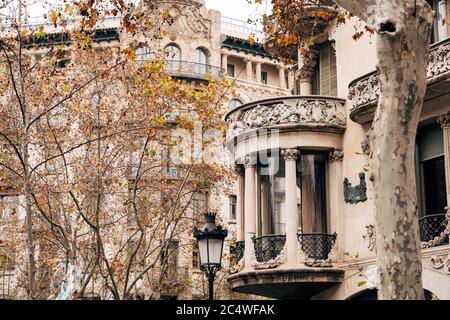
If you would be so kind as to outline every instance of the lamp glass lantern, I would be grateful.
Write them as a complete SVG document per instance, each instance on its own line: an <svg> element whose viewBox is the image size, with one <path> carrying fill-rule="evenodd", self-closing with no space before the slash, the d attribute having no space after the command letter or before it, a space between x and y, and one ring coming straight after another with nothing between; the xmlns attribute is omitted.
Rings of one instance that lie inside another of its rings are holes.
<svg viewBox="0 0 450 320"><path fill-rule="evenodd" d="M197 238L200 257L200 266L205 272L209 282L210 290L210 299L212 299L213 293L213 282L217 271L220 270L222 257L224 240L227 235L227 230L215 224L216 213L212 212L207 212L205 215L205 225L200 229L194 227L194 237Z"/></svg>
<svg viewBox="0 0 450 320"><path fill-rule="evenodd" d="M205 215L205 224L202 229L194 229L194 235L198 241L198 245L200 257L200 265L203 267L220 267L222 258L224 240L227 235L227 230L215 224L216 213L212 212L206 212Z"/></svg>

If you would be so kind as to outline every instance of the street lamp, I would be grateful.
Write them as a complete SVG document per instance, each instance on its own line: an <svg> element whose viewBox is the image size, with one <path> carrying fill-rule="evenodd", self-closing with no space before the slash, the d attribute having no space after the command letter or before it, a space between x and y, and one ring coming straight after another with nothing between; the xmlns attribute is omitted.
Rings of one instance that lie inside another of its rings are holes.
<svg viewBox="0 0 450 320"><path fill-rule="evenodd" d="M205 212L205 225L200 229L194 226L194 237L197 239L200 256L200 267L205 273L208 280L209 288L209 300L213 300L213 285L217 271L221 269L221 263L224 239L227 235L227 230L222 228L222 226L217 226L215 222L216 214L215 212Z"/></svg>

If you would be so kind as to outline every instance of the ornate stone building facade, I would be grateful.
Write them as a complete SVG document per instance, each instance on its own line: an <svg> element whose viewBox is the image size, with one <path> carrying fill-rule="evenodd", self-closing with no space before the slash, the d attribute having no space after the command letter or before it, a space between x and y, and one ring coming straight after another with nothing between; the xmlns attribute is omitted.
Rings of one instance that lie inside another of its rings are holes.
<svg viewBox="0 0 450 320"><path fill-rule="evenodd" d="M226 117L228 124L228 147L241 174L238 178L237 206L239 210L237 244L241 248L238 266L228 280L233 290L274 298L321 299L376 299L377 275L375 261L376 248L375 241L373 190L367 174L369 149L367 138L379 96L379 82L376 70L375 35L365 36L355 42L352 37L357 20L353 18L349 23L337 26L335 19L329 21L315 33L315 45L308 55L300 58L296 74L295 96L286 96L250 102L230 111ZM450 197L450 152L449 119L450 111L448 78L450 74L448 12L447 0L429 1L437 12L428 71L428 87L417 136L416 167L410 176L417 181L420 207L420 229L422 244L423 282L427 299L450 299L450 248L449 244L450 216L447 207ZM332 18L337 11L332 1L322 1L320 11L326 6Z"/></svg>
<svg viewBox="0 0 450 320"><path fill-rule="evenodd" d="M171 76L187 85L197 86L212 80L226 79L235 83L235 89L227 93L226 98L230 108L237 108L241 105L260 98L290 95L293 90L294 76L289 67L282 64L264 49L260 42L252 43L246 41L250 35L259 36L260 32L255 27L244 22L221 16L220 12L207 9L203 0L164 0L152 9L151 1L144 1L139 2L140 9L160 17L163 11L167 11L173 19L166 34L161 38L155 38L148 34L136 33L135 38L120 31L120 17L112 17L104 20L95 37L96 45L102 47L125 48L130 45L135 47L138 62L147 59L151 54L153 48L163 49L167 54L167 71ZM160 293L161 298L172 299L204 299L204 274L199 270L198 253L194 245L193 234L186 234L171 245L173 250L169 278L180 284ZM207 210L218 210L231 234L236 234L236 213L240 211L239 204L235 202L238 195L225 193L213 193L206 190L199 190L192 202L191 210L193 214L200 214ZM8 261L8 248L0 246L0 298L13 298L13 288L17 283L13 266ZM11 210L21 211L21 199L4 185L0 184L0 198L1 204L0 219L9 215ZM224 264L226 271L234 262L236 253L232 241L228 241L224 250ZM30 55L36 57L49 51L43 38L29 48ZM64 32L43 21L36 21L34 27L42 25L49 37L60 35ZM177 167L170 167L167 173L170 180L178 177ZM225 281L217 281L226 290L217 290L222 297L229 297ZM86 296L99 297L94 284ZM189 285L180 285L187 278Z"/></svg>

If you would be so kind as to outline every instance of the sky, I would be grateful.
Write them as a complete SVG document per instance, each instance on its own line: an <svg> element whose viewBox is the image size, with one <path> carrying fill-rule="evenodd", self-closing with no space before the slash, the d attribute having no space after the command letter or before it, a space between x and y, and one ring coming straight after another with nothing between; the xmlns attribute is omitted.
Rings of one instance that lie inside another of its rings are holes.
<svg viewBox="0 0 450 320"><path fill-rule="evenodd" d="M247 21L249 18L253 20L261 14L269 11L270 5L270 1L263 1L263 5L256 5L253 0L251 0L250 5L248 0L205 0L205 4L208 9L213 9L217 10L221 12L223 16L229 17L244 21Z"/></svg>
<svg viewBox="0 0 450 320"><path fill-rule="evenodd" d="M261 5L256 5L253 0L204 0L205 4L208 9L214 9L220 11L222 15L228 17L244 21L250 19L254 21L264 13L269 13L271 7L270 0L263 0ZM50 4L53 3L63 2L63 0L25 0L28 4L33 4L30 16L39 16L49 9L44 9L42 3Z"/></svg>

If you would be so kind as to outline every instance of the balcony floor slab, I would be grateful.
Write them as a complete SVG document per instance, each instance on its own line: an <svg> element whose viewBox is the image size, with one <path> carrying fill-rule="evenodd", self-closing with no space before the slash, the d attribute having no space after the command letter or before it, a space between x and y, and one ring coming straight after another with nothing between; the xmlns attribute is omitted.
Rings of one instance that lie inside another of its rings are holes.
<svg viewBox="0 0 450 320"><path fill-rule="evenodd" d="M276 299L309 299L317 293L343 281L344 275L344 270L337 268L319 268L297 267L295 268L283 268L260 270L243 271L228 277L228 281L232 290L237 292L258 295Z"/></svg>

